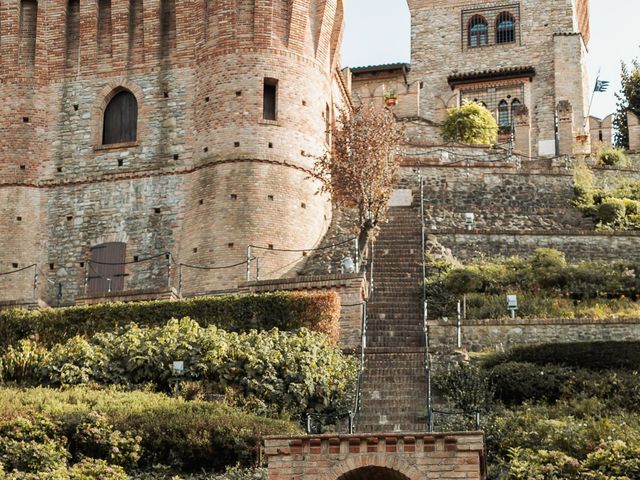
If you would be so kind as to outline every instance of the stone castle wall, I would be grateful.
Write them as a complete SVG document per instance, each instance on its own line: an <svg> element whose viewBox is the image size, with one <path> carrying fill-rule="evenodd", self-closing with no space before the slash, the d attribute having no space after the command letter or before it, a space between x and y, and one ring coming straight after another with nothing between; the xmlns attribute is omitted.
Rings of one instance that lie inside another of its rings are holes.
<svg viewBox="0 0 640 480"><path fill-rule="evenodd" d="M562 168L546 170L469 166L441 166L419 167L424 180L425 216L426 232L462 260L498 255L528 255L538 248L545 247L561 250L573 261L591 259L595 260L636 259L635 253L640 245L640 236L635 232L596 232L594 219L587 218L573 206L573 173ZM611 169L594 169L596 181L612 185L621 180L640 177L639 172ZM401 188L418 189L417 174L410 167L404 167ZM469 231L465 224L465 213L474 213L474 224Z"/></svg>
<svg viewBox="0 0 640 480"><path fill-rule="evenodd" d="M0 196L4 215L0 225L0 273L28 263L38 263L46 275L41 294L51 304L66 304L83 294L90 246L118 240L127 243L126 289L156 289L166 285L177 287L178 263L218 267L245 261L249 243L275 249L311 248L319 243L331 220L330 204L309 172L314 158L326 149L326 125L331 121L334 103L348 103L337 74L338 49L344 23L341 0L235 1L114 0L102 3L54 0L38 2L11 0L3 4L0 19L3 30L0 43L0 92L7 100L0 109L0 126L5 133L0 140ZM118 89L130 90L138 101L138 134L135 143L102 146L102 119L109 100ZM184 294L235 287L246 277L243 267L224 270L191 270L183 278ZM263 82L266 77L278 80L277 121L262 120ZM275 276L287 275L304 258L285 254L268 259ZM24 288L7 278L0 276L1 298L25 297ZM137 264L136 260L158 255L171 251L172 266L164 259Z"/></svg>

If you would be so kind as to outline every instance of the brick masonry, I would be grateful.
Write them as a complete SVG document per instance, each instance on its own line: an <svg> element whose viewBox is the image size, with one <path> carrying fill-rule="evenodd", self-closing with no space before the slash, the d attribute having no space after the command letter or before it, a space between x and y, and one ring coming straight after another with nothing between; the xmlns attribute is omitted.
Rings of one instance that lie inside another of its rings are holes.
<svg viewBox="0 0 640 480"><path fill-rule="evenodd" d="M385 478L395 480L420 480L429 479L438 480L469 479L478 480L486 478L484 438L481 432L438 434L412 433L394 434L330 435L291 437L265 437L264 449L268 462L269 480L316 480L358 480L366 478Z"/></svg>
<svg viewBox="0 0 640 480"><path fill-rule="evenodd" d="M159 289L167 284L177 289L179 263L219 268L244 261L248 244L285 249L313 248L321 241L332 219L329 197L317 194L320 184L310 175L314 157L326 151L326 128L334 106L349 103L338 69L338 53L343 27L342 0L245 1L233 0L132 0L114 0L109 4L58 0L7 0L0 9L0 95L7 100L0 107L0 229L0 272L12 271L35 262L41 268L39 296L50 304L69 304L84 293L89 247L107 241L127 242L127 262L171 252L172 265L159 261L126 267L125 290ZM135 143L102 146L102 118L109 99L122 88L132 92L138 103L138 134ZM185 270L182 293L188 294L236 287L246 276L243 267L222 270ZM32 275L18 273L0 278L0 300L31 298ZM278 79L277 121L264 121L262 113L263 79ZM305 260L298 255L286 254L264 258L264 266L276 276L286 276Z"/></svg>

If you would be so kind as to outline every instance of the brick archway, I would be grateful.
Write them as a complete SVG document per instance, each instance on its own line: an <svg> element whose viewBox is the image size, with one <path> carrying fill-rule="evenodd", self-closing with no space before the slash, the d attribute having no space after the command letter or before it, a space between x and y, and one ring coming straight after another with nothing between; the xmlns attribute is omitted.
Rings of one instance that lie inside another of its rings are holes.
<svg viewBox="0 0 640 480"><path fill-rule="evenodd" d="M263 440L268 461L270 480L451 480L456 479L479 480L486 478L484 439L481 432L443 434L431 433L403 433L398 432L389 434L321 435L286 437L268 437Z"/></svg>
<svg viewBox="0 0 640 480"><path fill-rule="evenodd" d="M397 455L372 454L361 456L351 456L345 461L338 464L320 479L322 480L422 480L426 477L414 466L410 464Z"/></svg>
<svg viewBox="0 0 640 480"><path fill-rule="evenodd" d="M338 478L338 480L410 480L410 478L396 470L387 467L369 466L364 466L347 472Z"/></svg>

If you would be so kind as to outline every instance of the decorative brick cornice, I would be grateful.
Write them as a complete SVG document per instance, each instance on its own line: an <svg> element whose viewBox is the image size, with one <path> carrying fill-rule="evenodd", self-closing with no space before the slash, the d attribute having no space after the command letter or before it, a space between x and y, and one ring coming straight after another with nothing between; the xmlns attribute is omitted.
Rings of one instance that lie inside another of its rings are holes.
<svg viewBox="0 0 640 480"><path fill-rule="evenodd" d="M453 90L457 86L486 81L505 80L517 78L525 78L531 81L536 74L534 66L522 66L520 67L509 67L498 69L477 71L451 74L447 79L450 86Z"/></svg>

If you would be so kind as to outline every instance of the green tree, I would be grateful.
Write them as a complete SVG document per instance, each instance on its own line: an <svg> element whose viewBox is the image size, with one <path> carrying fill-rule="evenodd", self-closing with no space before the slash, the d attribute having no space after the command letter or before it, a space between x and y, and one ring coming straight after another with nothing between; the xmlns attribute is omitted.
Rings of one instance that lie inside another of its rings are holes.
<svg viewBox="0 0 640 480"><path fill-rule="evenodd" d="M481 105L473 102L465 102L462 106L449 109L447 116L442 125L442 135L444 140L448 142L454 142L470 144L494 144L497 140L498 126L496 120L488 109Z"/></svg>
<svg viewBox="0 0 640 480"><path fill-rule="evenodd" d="M622 89L615 95L618 101L617 108L613 123L616 130L615 137L615 145L620 148L629 148L629 134L627 120L627 111L630 111L640 116L640 63L638 59L634 59L630 67L623 62L621 75Z"/></svg>

